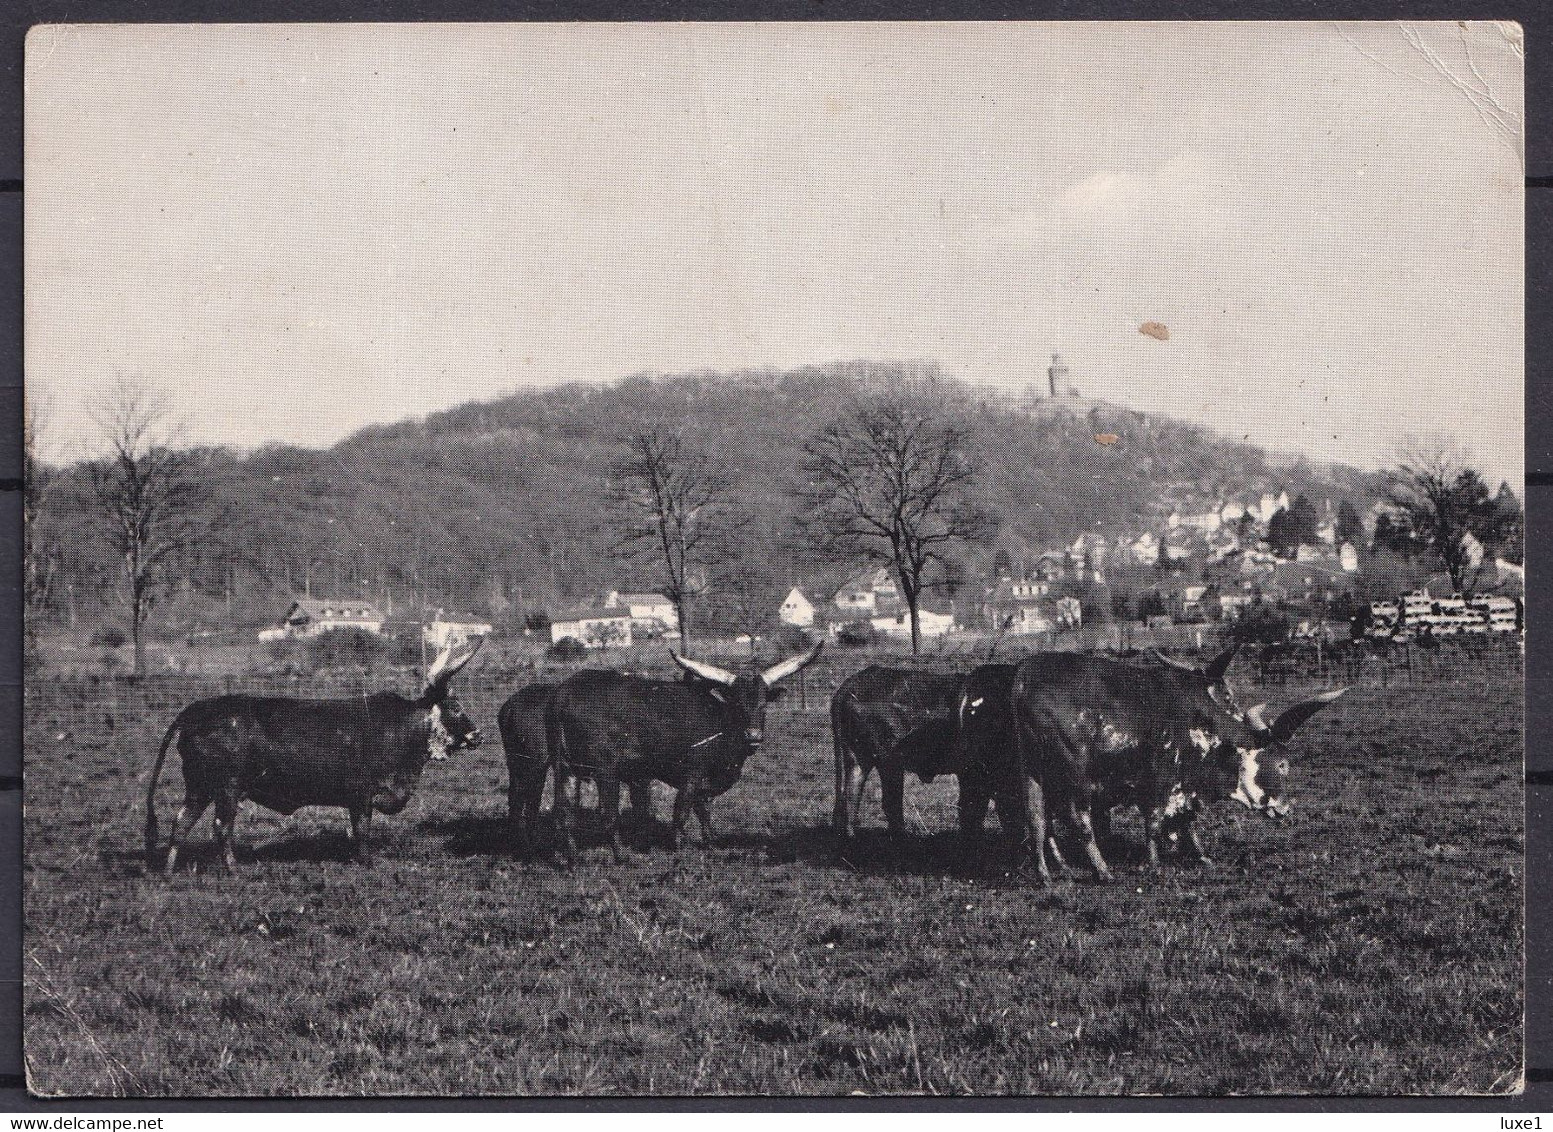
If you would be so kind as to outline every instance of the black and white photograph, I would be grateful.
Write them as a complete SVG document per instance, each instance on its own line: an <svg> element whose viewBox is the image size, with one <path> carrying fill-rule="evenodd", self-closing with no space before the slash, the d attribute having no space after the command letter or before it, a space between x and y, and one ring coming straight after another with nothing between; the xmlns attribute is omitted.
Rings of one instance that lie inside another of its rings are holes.
<svg viewBox="0 0 1553 1132"><path fill-rule="evenodd" d="M1513 22L44 24L28 34L25 67L25 605L23 1033L27 1088L35 1098L1519 1096L1525 1072L1524 41Z"/></svg>

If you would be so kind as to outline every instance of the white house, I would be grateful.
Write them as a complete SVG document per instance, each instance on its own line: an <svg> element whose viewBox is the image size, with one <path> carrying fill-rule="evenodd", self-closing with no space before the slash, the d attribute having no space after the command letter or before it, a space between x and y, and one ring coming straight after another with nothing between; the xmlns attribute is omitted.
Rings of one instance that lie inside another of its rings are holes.
<svg viewBox="0 0 1553 1132"><path fill-rule="evenodd" d="M941 637L949 633L953 628L954 619L952 614L933 611L919 606L919 632L923 639ZM869 622L877 632L884 636L909 639L911 634L910 616L908 610L903 609L896 614L872 617Z"/></svg>
<svg viewBox="0 0 1553 1132"><path fill-rule="evenodd" d="M1342 570L1349 573L1357 572L1359 568L1358 554L1352 543L1344 542L1339 550L1339 562Z"/></svg>
<svg viewBox="0 0 1553 1132"><path fill-rule="evenodd" d="M675 607L668 597L660 593L638 593L611 591L605 602L606 608L628 610L634 630L646 633L669 633L678 631L678 621Z"/></svg>
<svg viewBox="0 0 1553 1132"><path fill-rule="evenodd" d="M1146 531L1138 536L1130 545L1130 553L1135 561L1143 565L1155 565L1159 559L1161 548L1158 538L1151 533Z"/></svg>
<svg viewBox="0 0 1553 1132"><path fill-rule="evenodd" d="M631 645L633 620L630 609L616 608L564 610L552 614L550 628L551 641L555 643L570 637L591 648L611 646L622 647Z"/></svg>
<svg viewBox="0 0 1553 1132"><path fill-rule="evenodd" d="M801 628L809 628L814 625L816 613L814 605L798 587L794 586L783 600L779 612L779 619L781 623Z"/></svg>
<svg viewBox="0 0 1553 1132"><path fill-rule="evenodd" d="M357 600L300 598L295 600L282 619L279 627L265 630L260 635L260 640L265 641L287 638L302 638L315 636L331 630L354 629L374 634L381 634L385 616L369 603Z"/></svg>
<svg viewBox="0 0 1553 1132"><path fill-rule="evenodd" d="M493 632L493 626L473 618L445 614L440 609L433 620L422 627L422 639L429 649L440 650L459 646L476 637L483 637Z"/></svg>
<svg viewBox="0 0 1553 1132"><path fill-rule="evenodd" d="M870 617L884 608L891 608L900 597L898 587L887 569L879 568L861 575L842 586L833 596L833 604L841 618L857 618Z"/></svg>

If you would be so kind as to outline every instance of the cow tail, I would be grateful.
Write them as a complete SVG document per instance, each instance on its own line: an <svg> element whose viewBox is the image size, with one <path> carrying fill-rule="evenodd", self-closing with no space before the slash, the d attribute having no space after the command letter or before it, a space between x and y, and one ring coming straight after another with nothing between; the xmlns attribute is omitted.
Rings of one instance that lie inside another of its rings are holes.
<svg viewBox="0 0 1553 1132"><path fill-rule="evenodd" d="M174 739L181 730L183 721L181 713L169 727L163 738L155 761L146 795L145 846L145 856L148 867L155 867L155 856L159 835L156 811L156 794L166 754Z"/></svg>

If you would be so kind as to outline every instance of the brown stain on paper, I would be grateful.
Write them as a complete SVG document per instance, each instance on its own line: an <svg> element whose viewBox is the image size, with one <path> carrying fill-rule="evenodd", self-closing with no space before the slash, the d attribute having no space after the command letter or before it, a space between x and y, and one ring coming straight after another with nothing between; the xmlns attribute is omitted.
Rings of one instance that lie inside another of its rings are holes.
<svg viewBox="0 0 1553 1132"><path fill-rule="evenodd" d="M1140 325L1139 332L1144 335L1160 341L1168 341L1170 337L1170 332L1165 324L1155 321L1146 321Z"/></svg>
<svg viewBox="0 0 1553 1132"><path fill-rule="evenodd" d="M1093 434L1096 442L1102 445L1111 445L1116 443L1120 438L1118 434L1105 432Z"/></svg>

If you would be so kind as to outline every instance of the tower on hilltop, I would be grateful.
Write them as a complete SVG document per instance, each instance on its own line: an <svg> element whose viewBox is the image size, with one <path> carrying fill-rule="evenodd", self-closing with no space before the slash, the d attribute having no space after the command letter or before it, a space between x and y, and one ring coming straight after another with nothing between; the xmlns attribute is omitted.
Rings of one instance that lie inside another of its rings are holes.
<svg viewBox="0 0 1553 1132"><path fill-rule="evenodd" d="M1060 353L1053 353L1052 362L1048 369L1049 397L1054 398L1058 397L1059 390L1066 392L1070 391L1069 378L1069 369L1063 362Z"/></svg>

